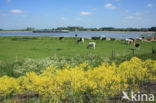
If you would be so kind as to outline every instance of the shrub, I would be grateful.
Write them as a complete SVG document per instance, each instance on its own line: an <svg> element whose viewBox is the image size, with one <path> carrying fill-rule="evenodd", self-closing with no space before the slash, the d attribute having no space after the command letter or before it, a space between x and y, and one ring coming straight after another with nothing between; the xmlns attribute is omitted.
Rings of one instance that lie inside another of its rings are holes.
<svg viewBox="0 0 156 103"><path fill-rule="evenodd" d="M110 38L111 41L115 41L115 38Z"/></svg>
<svg viewBox="0 0 156 103"><path fill-rule="evenodd" d="M100 37L92 37L92 40L100 40Z"/></svg>
<svg viewBox="0 0 156 103"><path fill-rule="evenodd" d="M18 78L14 78L6 76L0 77L0 96L7 96L16 94L21 93L37 92L42 98L47 98L51 99L51 102L55 102L54 103L59 101L64 102L76 102L92 100L98 102L105 102L104 97L108 98L112 98L117 96L122 92L120 91L125 90L132 87L133 85L133 90L138 90L138 88L141 83L145 83L152 80L156 80L156 61L152 60L148 60L144 61L135 57L134 57L129 61L122 62L118 67L115 63L109 64L106 62L104 62L100 65L96 67L92 67L86 63L85 62L79 65L73 66L75 67L71 67L68 64L64 65L62 69L59 69L54 66L49 66L43 73L39 74L39 75L33 72L30 72L25 75Z"/></svg>

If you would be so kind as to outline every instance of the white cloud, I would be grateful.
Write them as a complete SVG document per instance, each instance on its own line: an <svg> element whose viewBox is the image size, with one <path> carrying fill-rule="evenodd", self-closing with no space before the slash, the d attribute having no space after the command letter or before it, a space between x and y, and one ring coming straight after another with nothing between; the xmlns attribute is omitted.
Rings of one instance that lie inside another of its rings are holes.
<svg viewBox="0 0 156 103"><path fill-rule="evenodd" d="M127 17L124 18L126 19L133 19L135 17L131 16L127 16Z"/></svg>
<svg viewBox="0 0 156 103"><path fill-rule="evenodd" d="M67 19L64 17L59 18L64 21L65 20Z"/></svg>
<svg viewBox="0 0 156 103"><path fill-rule="evenodd" d="M93 14L90 12L83 11L81 12L80 13L80 14L85 16Z"/></svg>
<svg viewBox="0 0 156 103"><path fill-rule="evenodd" d="M143 20L143 18L141 17L137 17L134 19L139 20Z"/></svg>
<svg viewBox="0 0 156 103"><path fill-rule="evenodd" d="M125 10L125 13L129 13L129 10Z"/></svg>
<svg viewBox="0 0 156 103"><path fill-rule="evenodd" d="M143 20L144 18L136 16L128 16L124 18L127 20Z"/></svg>
<svg viewBox="0 0 156 103"><path fill-rule="evenodd" d="M13 0L8 0L6 1L11 2Z"/></svg>
<svg viewBox="0 0 156 103"><path fill-rule="evenodd" d="M108 9L116 9L116 6L115 6L110 3L107 4L106 3L104 7Z"/></svg>
<svg viewBox="0 0 156 103"><path fill-rule="evenodd" d="M147 4L148 7L152 7L154 5L150 4Z"/></svg>
<svg viewBox="0 0 156 103"><path fill-rule="evenodd" d="M98 10L96 9L98 8L93 8L94 11Z"/></svg>
<svg viewBox="0 0 156 103"><path fill-rule="evenodd" d="M133 15L138 16L142 15L142 13L141 12L137 12Z"/></svg>
<svg viewBox="0 0 156 103"><path fill-rule="evenodd" d="M19 14L23 12L22 10L18 9L13 9L12 8L11 13L14 13Z"/></svg>
<svg viewBox="0 0 156 103"><path fill-rule="evenodd" d="M0 16L9 16L9 14L0 14Z"/></svg>

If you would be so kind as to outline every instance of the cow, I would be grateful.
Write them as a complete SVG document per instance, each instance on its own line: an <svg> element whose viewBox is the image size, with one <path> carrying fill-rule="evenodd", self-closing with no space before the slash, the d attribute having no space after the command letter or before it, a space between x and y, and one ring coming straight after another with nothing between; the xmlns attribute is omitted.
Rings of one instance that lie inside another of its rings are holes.
<svg viewBox="0 0 156 103"><path fill-rule="evenodd" d="M81 38L76 41L79 43L81 42L84 43L84 38Z"/></svg>
<svg viewBox="0 0 156 103"><path fill-rule="evenodd" d="M64 40L64 37L59 37L59 40Z"/></svg>
<svg viewBox="0 0 156 103"><path fill-rule="evenodd" d="M95 50L96 44L95 42L89 42L88 47L87 45L88 50L90 47L93 47Z"/></svg>
<svg viewBox="0 0 156 103"><path fill-rule="evenodd" d="M135 43L134 41L134 45L138 51L139 47L140 49L140 44L139 43Z"/></svg>

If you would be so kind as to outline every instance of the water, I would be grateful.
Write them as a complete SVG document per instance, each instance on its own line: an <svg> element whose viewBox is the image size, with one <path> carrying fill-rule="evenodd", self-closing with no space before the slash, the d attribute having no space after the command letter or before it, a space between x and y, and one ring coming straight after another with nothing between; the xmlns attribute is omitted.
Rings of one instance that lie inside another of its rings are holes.
<svg viewBox="0 0 156 103"><path fill-rule="evenodd" d="M153 33L150 33L146 32L148 33L142 32L93 32L81 31L76 31L78 32L61 33L40 33L24 32L0 32L0 36L51 36L58 37L62 36L67 37L74 37L76 33L77 35L78 33L78 37L84 37L89 38L95 36L99 37L101 35L105 35L106 37L117 38L136 38L143 34L147 34L151 35Z"/></svg>

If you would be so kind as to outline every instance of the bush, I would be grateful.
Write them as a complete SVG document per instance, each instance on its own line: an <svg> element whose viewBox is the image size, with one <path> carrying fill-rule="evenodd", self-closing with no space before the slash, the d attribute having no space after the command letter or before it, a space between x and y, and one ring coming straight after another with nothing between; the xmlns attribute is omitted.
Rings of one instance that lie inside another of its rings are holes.
<svg viewBox="0 0 156 103"><path fill-rule="evenodd" d="M92 37L92 40L100 40L100 37Z"/></svg>
<svg viewBox="0 0 156 103"><path fill-rule="evenodd" d="M115 38L110 38L111 41L115 41Z"/></svg>
<svg viewBox="0 0 156 103"><path fill-rule="evenodd" d="M102 39L102 40L106 40L106 37L105 37L103 38Z"/></svg>
<svg viewBox="0 0 156 103"><path fill-rule="evenodd" d="M154 60L148 60L144 61L138 58L134 57L129 61L126 61L122 62L118 67L115 63L109 64L106 62L104 62L98 66L94 67L92 67L85 62L80 64L73 67L72 68L69 64L64 65L62 69L57 68L54 66L49 66L45 71L40 74L39 75L33 72L30 72L25 75L18 78L14 78L6 76L0 77L0 97L2 96L6 97L12 95L23 93L38 93L42 98L51 99L51 103L55 103L62 102L66 103L77 102L83 102L87 101L87 103L90 101L95 101L99 103L102 103L107 102L103 99L115 98L116 97L120 98L121 94L120 96L121 91L133 88L134 91L137 91L141 83L145 83L151 81L155 81L156 79L156 61Z"/></svg>

